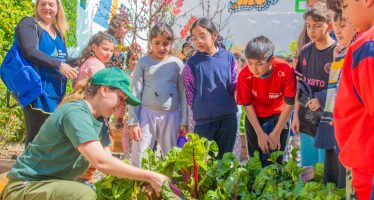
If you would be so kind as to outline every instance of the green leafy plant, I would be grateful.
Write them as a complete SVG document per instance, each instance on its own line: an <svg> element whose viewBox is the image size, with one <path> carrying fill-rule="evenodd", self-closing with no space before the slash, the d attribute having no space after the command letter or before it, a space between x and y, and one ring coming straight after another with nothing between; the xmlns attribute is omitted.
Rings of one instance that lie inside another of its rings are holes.
<svg viewBox="0 0 374 200"><path fill-rule="evenodd" d="M66 14L67 19L69 24L69 29L67 33L66 34L66 39L65 41L67 46L70 47L74 47L77 45L76 30L77 11L77 6L78 0L62 0L63 7Z"/></svg>
<svg viewBox="0 0 374 200"><path fill-rule="evenodd" d="M10 109L7 105L7 90L5 86L1 80L0 83L0 145L5 143L12 142L20 142L24 140L25 134L25 125L24 123L22 109L18 106L11 108ZM12 105L17 105L17 104L16 100L11 97L10 96L10 100L9 104Z"/></svg>
<svg viewBox="0 0 374 200"><path fill-rule="evenodd" d="M142 163L142 167L151 170L165 174L171 179L171 183L163 183L162 199L215 199L220 200L243 199L325 199L323 198L338 200L344 197L344 189L337 189L335 185L330 183L326 185L323 184L318 174L315 180L304 184L298 177L303 168L297 166L296 158L297 154L297 149L293 149L291 159L286 162L279 163L275 162L278 157L283 155L283 152L274 152L268 160L274 163L262 169L258 151L245 165L240 165L238 161L233 153L226 153L221 160L215 160L218 150L216 143L200 137L195 134L187 134L189 140L182 149L174 148L166 155L164 159L157 158L153 152L149 149L144 152ZM148 190L141 190L147 183L132 180L120 179L111 176L107 176L96 184L98 199L127 199L128 196L132 199L157 199L157 197L150 195ZM317 165L316 173L320 173L321 169L321 165Z"/></svg>
<svg viewBox="0 0 374 200"><path fill-rule="evenodd" d="M24 17L29 15L29 16L33 15L33 5L31 0L21 0L23 1L17 0L19 1L3 1L0 5L0 28L0 61L1 63L4 58L6 53L10 48L12 44L14 36L14 29L18 22Z"/></svg>

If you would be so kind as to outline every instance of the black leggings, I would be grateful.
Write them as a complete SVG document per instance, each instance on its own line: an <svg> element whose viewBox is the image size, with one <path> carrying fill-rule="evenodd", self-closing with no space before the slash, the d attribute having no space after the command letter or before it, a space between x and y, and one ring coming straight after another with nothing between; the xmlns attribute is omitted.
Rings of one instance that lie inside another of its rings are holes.
<svg viewBox="0 0 374 200"><path fill-rule="evenodd" d="M33 141L34 137L35 138L41 127L45 121L50 115L51 114L44 113L40 110L38 110L32 109L30 105L28 105L28 106L22 109L25 121L27 135L25 143L25 147L27 147L29 143Z"/></svg>
<svg viewBox="0 0 374 200"><path fill-rule="evenodd" d="M340 162L336 153L334 149L330 149L332 150L325 150L325 159L324 166L323 183L326 183L331 182L336 184L338 188L344 188L346 184L346 170Z"/></svg>

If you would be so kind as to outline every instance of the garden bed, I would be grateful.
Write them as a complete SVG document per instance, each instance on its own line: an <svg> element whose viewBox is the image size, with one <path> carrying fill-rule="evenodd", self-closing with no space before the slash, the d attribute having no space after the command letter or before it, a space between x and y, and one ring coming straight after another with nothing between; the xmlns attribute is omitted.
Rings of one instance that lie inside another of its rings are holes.
<svg viewBox="0 0 374 200"><path fill-rule="evenodd" d="M142 162L142 168L162 173L170 178L172 184L168 183L164 184L162 192L162 199L215 199L220 200L243 199L324 199L339 200L344 198L345 194L345 189L337 189L333 183L322 184L323 164L316 165L315 170L315 176L312 181L305 183L299 179L299 175L302 170L297 164L297 149L292 150L291 156L287 162L276 163L277 158L283 154L283 152L274 152L269 159L273 164L263 168L259 159L258 153L244 165L241 165L234 154L227 152L221 160L216 160L212 155L217 155L218 148L215 142L209 141L194 134L188 134L189 140L182 149L174 148L163 159L157 158L151 149L145 151ZM98 199L135 199L139 200L152 199L159 199L154 195L149 195L149 190L142 190L148 183L125 179L121 179L111 176L106 176L96 184Z"/></svg>

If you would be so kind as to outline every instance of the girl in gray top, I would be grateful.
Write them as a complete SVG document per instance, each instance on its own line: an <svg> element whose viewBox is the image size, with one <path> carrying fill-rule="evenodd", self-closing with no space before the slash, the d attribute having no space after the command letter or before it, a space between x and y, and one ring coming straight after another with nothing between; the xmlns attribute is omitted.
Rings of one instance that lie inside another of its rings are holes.
<svg viewBox="0 0 374 200"><path fill-rule="evenodd" d="M149 55L142 57L138 62L133 73L132 89L137 98L141 99L142 103L141 106L130 106L129 113L129 123L130 129L129 134L130 140L133 140L132 146L131 161L133 165L140 166L141 156L144 150L148 147L153 147L156 140L161 147L163 156L176 144L176 138L179 133L183 133L187 131L187 104L184 87L182 72L184 66L182 61L175 57L169 54L174 37L171 27L163 23L159 23L152 28L150 34L150 51Z"/></svg>

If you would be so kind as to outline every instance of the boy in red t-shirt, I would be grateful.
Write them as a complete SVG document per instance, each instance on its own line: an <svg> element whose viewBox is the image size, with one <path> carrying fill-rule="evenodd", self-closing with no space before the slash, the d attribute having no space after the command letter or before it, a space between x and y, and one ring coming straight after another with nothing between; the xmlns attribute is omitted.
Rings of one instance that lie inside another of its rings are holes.
<svg viewBox="0 0 374 200"><path fill-rule="evenodd" d="M359 200L365 200L370 198L370 192L372 192L372 182L374 175L374 77L374 40L374 0L342 0L343 13L359 32L363 32L355 42L351 44L347 52L338 89L334 111L334 125L336 138L340 151L339 158L342 164L348 168L352 169L352 184Z"/></svg>
<svg viewBox="0 0 374 200"><path fill-rule="evenodd" d="M260 158L264 167L269 164L266 160L270 152L274 150L279 150L284 151L286 145L289 128L288 120L290 116L294 102L296 91L296 80L293 68L286 62L276 58L273 55L275 47L269 39L263 36L259 36L248 42L245 50L245 54L247 65L243 68L238 77L237 94L237 103L244 106L247 118L246 121L246 132L248 148L248 154L252 157L255 151L260 151ZM281 161L281 156L278 160Z"/></svg>

